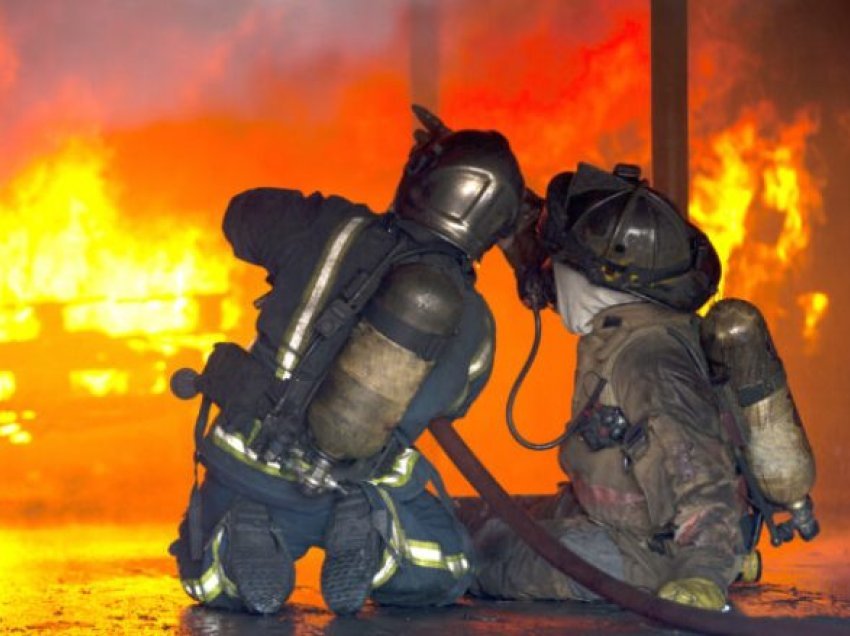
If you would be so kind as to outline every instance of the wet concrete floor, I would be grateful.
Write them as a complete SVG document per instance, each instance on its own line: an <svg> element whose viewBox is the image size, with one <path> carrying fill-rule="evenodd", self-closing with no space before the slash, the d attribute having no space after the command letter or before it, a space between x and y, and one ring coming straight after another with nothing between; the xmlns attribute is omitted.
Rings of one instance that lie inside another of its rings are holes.
<svg viewBox="0 0 850 636"><path fill-rule="evenodd" d="M264 618L204 609L195 605L182 592L166 549L174 528L170 525L107 526L97 525L0 529L0 634L176 634L216 636L243 634L310 636L322 634L345 636L362 634L415 636L421 634L637 634L676 633L635 615L604 604L482 602L470 599L450 608L412 610L369 606L356 618L339 619L325 609L318 588L318 569L322 553L312 550L298 565L298 584L288 607L277 616ZM737 611L753 616L818 617L824 622L850 630L850 544L839 531L808 545L775 551L768 547L764 580L760 584L733 587L732 600Z"/></svg>

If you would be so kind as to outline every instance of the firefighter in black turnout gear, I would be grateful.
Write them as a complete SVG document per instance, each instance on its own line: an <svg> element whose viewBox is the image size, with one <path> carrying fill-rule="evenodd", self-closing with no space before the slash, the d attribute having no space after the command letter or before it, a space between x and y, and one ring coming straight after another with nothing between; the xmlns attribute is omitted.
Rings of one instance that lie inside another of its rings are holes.
<svg viewBox="0 0 850 636"><path fill-rule="evenodd" d="M313 545L326 550L320 581L325 602L336 614L356 613L368 597L388 605L435 605L452 603L465 592L471 579L470 539L455 517L435 469L412 445L433 417L461 418L486 383L492 366L494 327L490 310L475 288L473 261L515 228L524 185L517 163L504 137L496 131L450 131L429 112L413 107L426 129L419 130L389 212L382 215L340 197L272 188L251 189L231 199L222 227L237 257L267 269L271 290L258 301L257 337L247 352L231 342L217 345L200 376L186 369L174 375L171 388L182 398L200 392L204 397L196 428L197 458L206 468L203 484L195 487L171 553L176 555L183 587L192 598L207 605L262 614L277 612L294 586L294 563ZM206 415L212 402L221 410L207 431ZM440 497L425 491L430 481Z"/></svg>

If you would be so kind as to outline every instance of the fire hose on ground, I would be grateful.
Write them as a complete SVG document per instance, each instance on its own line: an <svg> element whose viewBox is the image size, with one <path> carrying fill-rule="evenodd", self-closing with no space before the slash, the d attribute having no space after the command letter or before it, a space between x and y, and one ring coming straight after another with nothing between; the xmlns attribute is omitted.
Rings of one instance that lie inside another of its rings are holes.
<svg viewBox="0 0 850 636"><path fill-rule="evenodd" d="M802 633L812 636L823 636L845 634L847 629L821 623L814 619L754 618L700 609L665 600L627 584L595 568L564 546L525 512L496 481L446 419L436 419L431 422L429 428L436 440L467 480L499 516L531 547L551 565L598 595L630 611L671 626L711 634L738 636L796 636Z"/></svg>

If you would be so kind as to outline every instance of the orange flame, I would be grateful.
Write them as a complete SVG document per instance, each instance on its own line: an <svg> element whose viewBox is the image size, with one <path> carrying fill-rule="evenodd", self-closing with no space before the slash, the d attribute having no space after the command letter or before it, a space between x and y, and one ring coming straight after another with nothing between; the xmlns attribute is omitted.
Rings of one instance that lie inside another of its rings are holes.
<svg viewBox="0 0 850 636"><path fill-rule="evenodd" d="M122 349L155 354L141 385L147 395L167 390L165 357L186 349L208 352L221 331L246 326L245 302L229 290L237 265L218 232L219 216L189 225L184 214L198 208L221 211L221 200L247 187L274 185L336 192L379 209L391 192L409 141L406 33L393 31L361 57L354 45L326 51L313 36L299 58L272 46L293 20L254 9L209 36L179 25L155 52L161 59L214 60L193 76L194 63L164 80L149 76L146 60L143 92L132 84L138 59L123 58L103 72L99 54L80 66L62 67L57 76L35 72L18 77L18 68L34 68L28 56L53 44L45 39L5 45L0 33L0 98L18 96L4 112L14 115L0 160L0 248L5 255L0 280L0 342L39 343L54 331L121 339ZM649 164L649 55L648 4L634 0L606 4L602 12L565 2L498 3L485 22L476 3L462 4L443 18L434 81L440 84L440 114L451 126L499 128L510 139L531 185L539 190L552 175L585 160L610 168L616 161ZM805 114L788 124L764 108L747 112L731 128L695 143L693 216L717 242L728 270L723 287L735 295L769 294L784 283L805 252L818 203L803 159L814 122ZM481 271L481 287L501 324L499 361L492 382L463 425L486 462L515 489L534 492L562 478L556 462L523 456L496 421L501 418L509 383L527 351L512 279L499 255L492 254ZM549 437L542 424L560 425L568 408L569 376L575 344L550 315L552 325L533 382L536 399L524 420L539 424L538 438ZM80 360L68 349L53 358L77 366L66 373L71 395L108 397L129 389L122 374L136 362ZM127 428L108 439L144 441L130 470L151 479L148 448L179 448L190 436L161 426L135 438L136 411L113 422ZM64 437L35 430L45 445L45 472L71 470L65 440L70 439L84 459L95 457L100 446L81 443L75 430ZM183 506L183 488L172 488L186 463L156 451L168 470L159 471L162 488L150 488L171 506ZM0 394L25 401L27 362L16 366L2 361ZM85 471L90 498L124 508L128 491ZM105 140L81 137L17 170L63 130L80 134L91 127L105 131ZM10 411L6 441L32 439L25 411ZM90 33L94 51L120 56L122 51L97 40L100 31ZM371 37L371 31L350 28L355 15L343 15L341 31ZM469 488L442 462L452 492ZM192 202L166 209L150 193ZM30 458L21 455L7 470L26 475ZM54 303L56 325L46 323L42 303ZM204 308L212 297L218 321L210 327ZM185 415L176 402L167 408L173 418ZM137 102L139 95L161 95L163 99ZM39 409L39 419L64 418ZM45 484L32 477L42 500ZM705 83L716 96L717 80ZM30 37L50 31L30 28ZM337 42L331 29L324 41Z"/></svg>
<svg viewBox="0 0 850 636"><path fill-rule="evenodd" d="M822 221L821 199L816 180L806 166L806 142L818 126L810 113L801 113L789 124L782 123L768 104L744 112L735 124L703 141L697 140L690 214L693 219L711 238L725 267L719 294L738 296L756 301L762 300L762 308L781 316L778 296L790 273L799 268L805 258L814 223Z"/></svg>
<svg viewBox="0 0 850 636"><path fill-rule="evenodd" d="M14 394L16 390L16 378L14 373L10 371L0 371L0 402L9 400Z"/></svg>
<svg viewBox="0 0 850 636"><path fill-rule="evenodd" d="M128 371L111 368L105 369L89 369L72 371L70 377L72 390L98 397L113 394L122 394L127 393L129 384L129 375Z"/></svg>
<svg viewBox="0 0 850 636"><path fill-rule="evenodd" d="M206 258L206 253L221 240L213 230L182 225L172 212L170 218L147 216L143 222L130 220L120 210L120 192L107 177L109 151L98 140L81 138L68 141L59 152L31 163L0 192L0 249L4 254L5 275L0 280L0 342L31 340L38 336L42 326L32 306L46 302L68 303L61 312L65 331L97 331L113 336L133 334L187 334L198 330L199 308L195 295L220 295L228 290L230 261Z"/></svg>
<svg viewBox="0 0 850 636"><path fill-rule="evenodd" d="M27 412L20 414L15 411L0 411L0 439L7 439L12 445L22 445L29 444L32 440L32 434L23 427L20 421L26 419L33 419L27 416L32 412Z"/></svg>
<svg viewBox="0 0 850 636"><path fill-rule="evenodd" d="M829 297L824 292L810 292L798 296L797 301L804 313L804 321L803 336L806 342L807 349L807 353L812 353L817 350L819 342L819 336L818 327L826 312L829 306Z"/></svg>

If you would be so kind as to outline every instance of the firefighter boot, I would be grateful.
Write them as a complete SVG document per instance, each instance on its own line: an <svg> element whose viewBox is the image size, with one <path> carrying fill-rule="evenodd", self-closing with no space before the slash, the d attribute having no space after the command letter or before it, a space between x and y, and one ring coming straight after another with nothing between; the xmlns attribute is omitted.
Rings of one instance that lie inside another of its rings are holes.
<svg viewBox="0 0 850 636"><path fill-rule="evenodd" d="M356 614L365 602L371 589L373 578L378 568L382 550L383 542L373 519L371 506L365 494L359 490L338 500L331 515L325 540L326 553L321 572L321 589L323 597L329 609L340 615Z"/></svg>
<svg viewBox="0 0 850 636"><path fill-rule="evenodd" d="M272 614L277 612L289 596L293 588L295 575L293 561L287 548L280 529L273 523L266 506L240 498L229 511L225 526L229 544L224 570L236 585L238 593L249 612L259 614Z"/></svg>

